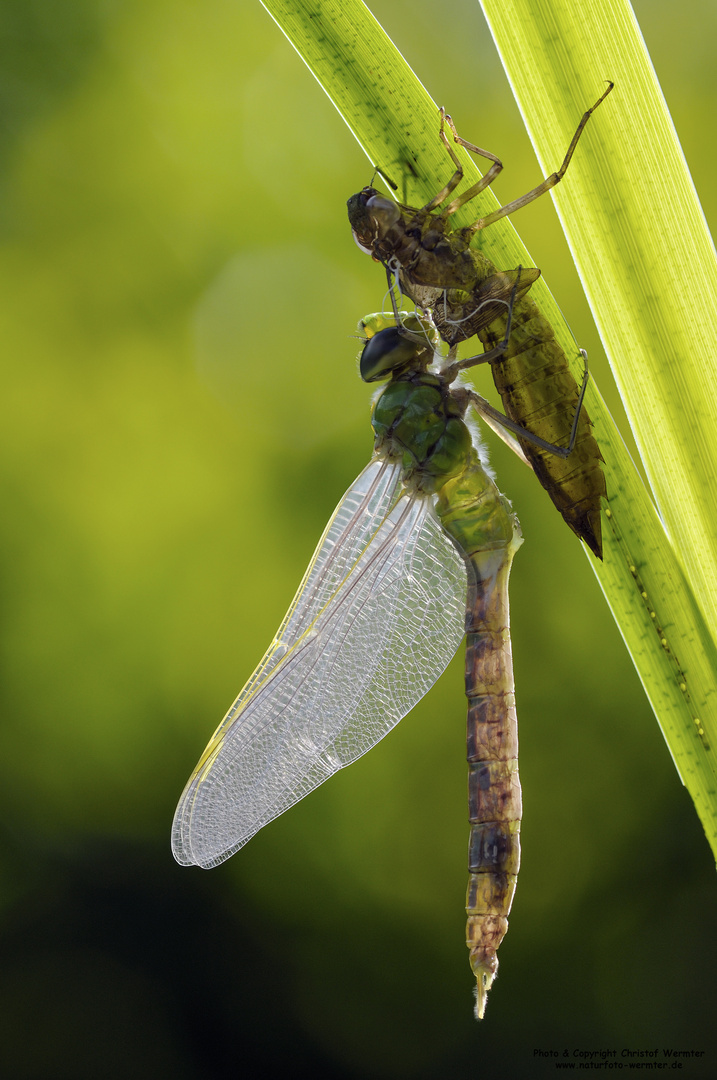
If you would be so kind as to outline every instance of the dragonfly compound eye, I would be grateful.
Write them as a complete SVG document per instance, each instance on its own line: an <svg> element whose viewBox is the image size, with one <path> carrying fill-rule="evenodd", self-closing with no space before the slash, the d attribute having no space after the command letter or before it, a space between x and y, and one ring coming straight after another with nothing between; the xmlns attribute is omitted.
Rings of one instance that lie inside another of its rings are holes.
<svg viewBox="0 0 717 1080"><path fill-rule="evenodd" d="M391 327L377 332L367 343L362 352L360 359L360 377L366 382L373 382L385 377L394 371L415 361L417 350L415 344L401 336L397 328Z"/></svg>

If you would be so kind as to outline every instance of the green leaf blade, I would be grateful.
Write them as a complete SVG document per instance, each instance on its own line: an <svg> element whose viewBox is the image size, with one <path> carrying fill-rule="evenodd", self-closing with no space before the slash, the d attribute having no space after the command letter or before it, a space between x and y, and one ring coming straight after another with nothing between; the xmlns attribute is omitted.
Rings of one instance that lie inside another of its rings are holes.
<svg viewBox="0 0 717 1080"><path fill-rule="evenodd" d="M635 567L640 583L633 597L619 563L609 557L597 573L681 775L691 793L714 850L717 837L715 675L717 670L714 629L717 624L717 475L717 405L713 339L717 316L717 258L687 166L632 9L624 0L577 6L565 0L538 4L524 0L483 0L483 7L540 160L547 172L559 162L579 111L608 77L617 87L588 126L566 181L554 189L555 203L616 378L661 517L653 513L639 479L623 467L607 430L607 418L590 406L607 463L608 489L623 561Z"/></svg>
<svg viewBox="0 0 717 1080"><path fill-rule="evenodd" d="M517 0L482 3L539 157L547 171L559 162L579 109L596 95L606 78L617 83L600 116L596 116L583 137L593 153L577 155L567 181L554 190L555 203L604 342L657 503L668 532L685 563L711 627L717 625L717 521L713 509L717 502L717 399L713 343L717 314L717 257L679 142L633 13L626 0L576 6L563 0L548 5L559 34L558 44L547 34L546 5Z"/></svg>

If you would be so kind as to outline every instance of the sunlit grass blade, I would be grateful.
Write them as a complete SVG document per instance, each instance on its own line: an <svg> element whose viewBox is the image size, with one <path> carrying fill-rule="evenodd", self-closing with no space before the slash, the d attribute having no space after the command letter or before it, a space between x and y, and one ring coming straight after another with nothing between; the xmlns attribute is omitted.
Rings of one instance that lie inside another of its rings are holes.
<svg viewBox="0 0 717 1080"><path fill-rule="evenodd" d="M569 0L536 3L531 0L481 0L540 161L548 172L560 158L579 111L606 78L617 84L606 109L588 136L591 152L579 155L569 181L554 190L555 202L606 349L662 520L656 518L634 473L622 470L613 477L613 452L597 427L608 465L608 487L619 546L636 573L637 595L623 595L611 556L598 575L678 766L713 843L715 834L715 628L717 624L717 488L717 367L714 360L714 329L717 324L717 257L673 124L628 0L573 5ZM667 688L665 659L673 670Z"/></svg>
<svg viewBox="0 0 717 1080"><path fill-rule="evenodd" d="M591 119L565 183L555 189L557 202L606 346L621 368L618 378L668 533L594 385L586 402L605 460L609 502L604 565L591 560L657 716L679 772L693 798L713 848L717 850L717 805L714 749L717 744L717 651L712 631L717 611L713 474L717 425L704 424L715 408L704 392L713 386L704 372L717 292L714 255L676 140L629 7L615 0L601 6L486 0L484 6L547 173L559 165L581 113L601 94L606 78L616 80L616 89ZM437 137L437 106L360 0L263 0L268 9L330 97L370 159L396 187L397 198L421 206L446 183L446 156ZM481 234L482 251L501 268L532 264L510 221L502 220ZM576 357L576 377L581 375L576 344L542 278L531 291L568 355ZM497 207L490 189L456 215L465 223ZM480 176L471 159L460 150L468 184Z"/></svg>

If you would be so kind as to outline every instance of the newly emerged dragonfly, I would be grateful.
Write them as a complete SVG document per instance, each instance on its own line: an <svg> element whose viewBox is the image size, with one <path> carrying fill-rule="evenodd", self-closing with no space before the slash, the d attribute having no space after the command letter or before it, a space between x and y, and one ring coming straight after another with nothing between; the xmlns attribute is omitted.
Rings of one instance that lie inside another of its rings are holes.
<svg viewBox="0 0 717 1080"><path fill-rule="evenodd" d="M375 456L341 499L320 541L298 591L270 647L209 742L182 795L174 819L172 845L177 862L210 868L234 854L263 826L380 741L432 686L466 636L470 832L467 941L477 984L476 1016L483 1018L487 994L497 970L497 950L506 930L520 859L521 794L517 764L517 733L509 626L508 579L513 556L522 541L518 521L485 468L480 446L463 419L477 395L457 381L455 364L445 374L435 368L437 338L428 321L401 312L402 329L383 315L370 316L360 324L368 339L360 359L364 381L389 380L374 406Z"/></svg>
<svg viewBox="0 0 717 1080"><path fill-rule="evenodd" d="M464 362L464 366L487 362L489 354L493 377L508 417L524 431L519 440L524 455L570 528L583 539L597 557L602 558L600 501L607 493L601 465L602 458L582 401L582 392L571 373L567 359L551 327L527 292L541 272L535 268L522 269L509 342L504 352L495 356L495 347L505 333L505 302L514 290L517 271L500 272L471 242L479 231L539 197L561 180L590 116L614 87L611 83L595 105L584 114L560 169L524 196L463 228L451 228L451 216L493 182L503 166L498 157L458 137L450 117L441 110L440 136L455 165L455 172L443 189L421 209L399 204L369 186L348 200L349 220L357 243L396 276L400 291L425 311L430 311L441 337L452 347L476 334L488 352ZM493 163L481 180L439 210L463 178L463 168L445 133L445 124L451 128L456 142Z"/></svg>

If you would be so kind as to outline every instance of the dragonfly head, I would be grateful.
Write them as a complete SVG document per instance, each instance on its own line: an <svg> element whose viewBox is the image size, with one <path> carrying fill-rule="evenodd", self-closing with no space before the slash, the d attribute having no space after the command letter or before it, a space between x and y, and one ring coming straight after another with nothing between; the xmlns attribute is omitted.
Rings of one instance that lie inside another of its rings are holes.
<svg viewBox="0 0 717 1080"><path fill-rule="evenodd" d="M349 199L347 203L349 220L355 242L366 253L374 255L374 244L381 242L391 228L402 216L397 204L371 187L366 187Z"/></svg>
<svg viewBox="0 0 717 1080"><path fill-rule="evenodd" d="M374 382L386 377L399 369L414 366L417 354L417 347L413 342L402 337L399 330L394 326L380 331L368 340L360 356L360 377L366 382Z"/></svg>
<svg viewBox="0 0 717 1080"><path fill-rule="evenodd" d="M359 368L362 379L366 382L374 382L405 369L425 370L432 361L438 342L435 330L429 320L413 312L400 312L401 326L396 326L395 317L378 313L367 316L359 322L359 332L366 342L359 359Z"/></svg>

